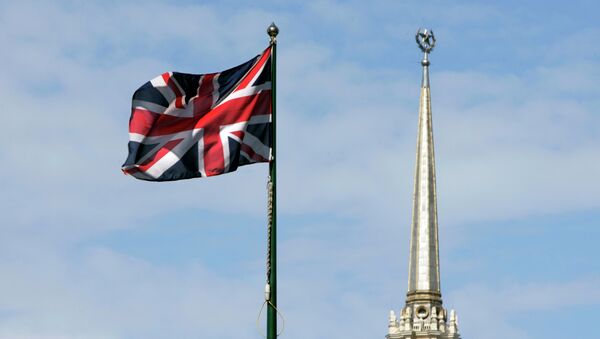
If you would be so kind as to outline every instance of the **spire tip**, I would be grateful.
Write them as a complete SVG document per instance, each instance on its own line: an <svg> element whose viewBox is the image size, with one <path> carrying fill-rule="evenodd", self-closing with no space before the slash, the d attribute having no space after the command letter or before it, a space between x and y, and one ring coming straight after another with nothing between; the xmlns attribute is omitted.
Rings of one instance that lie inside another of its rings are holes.
<svg viewBox="0 0 600 339"><path fill-rule="evenodd" d="M423 28L419 28L416 34L416 41L419 47L423 52L427 54L431 52L433 49L435 45L436 40L433 31L429 29Z"/></svg>

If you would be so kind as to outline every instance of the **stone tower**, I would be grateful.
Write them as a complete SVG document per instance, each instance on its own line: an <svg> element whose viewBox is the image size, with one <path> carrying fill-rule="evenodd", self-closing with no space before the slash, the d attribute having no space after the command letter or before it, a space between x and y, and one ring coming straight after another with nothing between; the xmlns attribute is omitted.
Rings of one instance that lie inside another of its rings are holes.
<svg viewBox="0 0 600 339"><path fill-rule="evenodd" d="M453 309L449 314L443 306L440 284L436 187L434 149L429 79L429 64L428 56L435 44L435 38L432 31L425 29L419 29L416 38L420 48L424 53L424 57L421 63L423 67L423 73L420 97L420 103L414 186L409 268L408 289L405 307L400 310L399 318L394 311L390 311L387 339L460 339L456 314Z"/></svg>

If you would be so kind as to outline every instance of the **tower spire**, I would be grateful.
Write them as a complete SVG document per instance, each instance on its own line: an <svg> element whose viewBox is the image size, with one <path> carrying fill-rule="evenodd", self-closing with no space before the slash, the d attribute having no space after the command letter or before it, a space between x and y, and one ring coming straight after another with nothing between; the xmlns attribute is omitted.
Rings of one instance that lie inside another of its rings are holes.
<svg viewBox="0 0 600 339"><path fill-rule="evenodd" d="M391 312L387 339L410 339L414 338L441 339L461 339L455 324L451 319L448 327L447 311L443 308L440 281L438 231L435 163L431 106L429 72L429 54L435 46L435 38L432 31L427 29L419 29L416 36L417 43L424 54L421 62L423 75L421 84L419 116L414 185L408 284L408 289L405 307L400 312L401 318L399 323L394 313Z"/></svg>
<svg viewBox="0 0 600 339"><path fill-rule="evenodd" d="M436 185L434 148L429 80L429 64L428 55L435 45L435 38L432 31L425 29L420 29L416 36L417 42L424 55L421 62L423 70L421 90L415 172L414 183L413 206L409 270L408 293L408 301L416 300L433 301L441 303L439 264L437 212Z"/></svg>

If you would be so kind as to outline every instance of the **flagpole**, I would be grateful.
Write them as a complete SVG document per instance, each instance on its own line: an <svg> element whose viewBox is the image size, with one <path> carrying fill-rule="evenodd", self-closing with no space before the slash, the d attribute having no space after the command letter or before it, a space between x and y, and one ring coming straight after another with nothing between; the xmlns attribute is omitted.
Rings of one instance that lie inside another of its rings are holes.
<svg viewBox="0 0 600 339"><path fill-rule="evenodd" d="M271 51L271 105L272 113L271 132L272 144L271 157L269 165L270 189L271 213L268 239L269 243L267 276L268 282L266 296L268 302L267 313L267 339L277 339L277 291L276 238L276 226L277 222L276 203L277 202L276 189L276 50L277 44L276 37L279 32L278 28L273 22L267 29L267 33L270 37Z"/></svg>

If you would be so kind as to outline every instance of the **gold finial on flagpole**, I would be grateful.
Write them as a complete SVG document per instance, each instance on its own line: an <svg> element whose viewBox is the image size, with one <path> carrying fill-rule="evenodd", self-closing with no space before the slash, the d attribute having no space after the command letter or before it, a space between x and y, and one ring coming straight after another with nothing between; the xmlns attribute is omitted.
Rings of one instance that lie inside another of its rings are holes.
<svg viewBox="0 0 600 339"><path fill-rule="evenodd" d="M279 31L278 27L273 22L268 26L267 31L267 33L270 37L271 44L276 42L276 36L278 35Z"/></svg>

